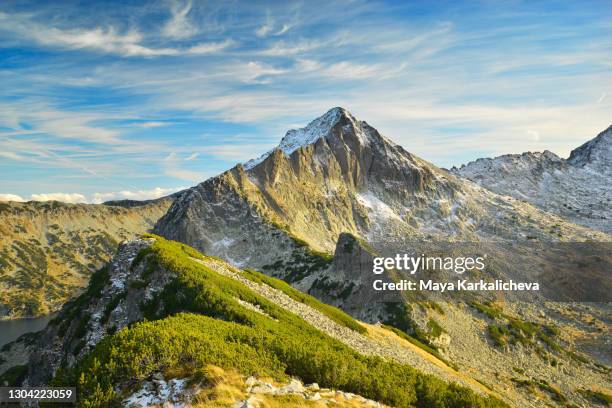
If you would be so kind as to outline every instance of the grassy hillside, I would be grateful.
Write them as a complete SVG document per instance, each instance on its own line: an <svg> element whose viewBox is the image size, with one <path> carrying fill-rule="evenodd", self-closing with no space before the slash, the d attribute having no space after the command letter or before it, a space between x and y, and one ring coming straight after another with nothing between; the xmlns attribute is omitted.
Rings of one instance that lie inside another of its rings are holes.
<svg viewBox="0 0 612 408"><path fill-rule="evenodd" d="M104 339L73 368L60 370L54 380L54 384L79 384L79 405L90 407L119 405L122 398L141 382L161 371L168 378L189 375L195 382L205 377L205 369L211 365L238 372L243 375L268 376L281 381L293 375L305 382L316 382L323 386L351 392L398 407L489 407L504 406L500 401L478 395L469 390L418 372L410 367L375 357L366 357L319 331L300 318L257 294L237 280L221 275L191 258L206 258L188 246L156 237L156 242L138 256L134 263L144 262L151 275L162 270L174 277L152 300L141 305L150 320L132 325ZM359 329L359 324L334 308L325 308L325 313ZM284 283L265 277L267 284L286 289ZM303 303L317 305L316 300L301 294ZM258 273L246 272L253 279L263 279ZM246 301L257 309L244 307Z"/></svg>

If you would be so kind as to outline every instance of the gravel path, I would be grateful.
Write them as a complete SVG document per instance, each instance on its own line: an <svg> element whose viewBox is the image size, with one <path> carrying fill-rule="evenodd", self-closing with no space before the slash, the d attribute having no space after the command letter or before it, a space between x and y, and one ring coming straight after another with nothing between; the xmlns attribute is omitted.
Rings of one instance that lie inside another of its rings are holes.
<svg viewBox="0 0 612 408"><path fill-rule="evenodd" d="M423 372L432 374L448 382L457 382L483 395L483 389L467 382L459 376L453 374L452 370L439 367L426 359L416 352L405 347L400 347L398 342L386 341L378 341L354 331L333 321L325 315L305 304L291 298L283 292L264 284L253 282L220 262L213 259L201 260L192 257L191 259L208 267L220 274L235 279L272 302L297 315L319 330L347 345L361 354L372 356L377 356L411 366Z"/></svg>

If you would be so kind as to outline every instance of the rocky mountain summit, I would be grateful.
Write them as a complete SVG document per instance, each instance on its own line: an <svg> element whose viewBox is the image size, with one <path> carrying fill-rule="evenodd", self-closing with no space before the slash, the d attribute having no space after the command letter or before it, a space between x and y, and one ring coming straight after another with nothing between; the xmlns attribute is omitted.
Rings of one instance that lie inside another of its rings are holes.
<svg viewBox="0 0 612 408"><path fill-rule="evenodd" d="M536 236L551 240L550 231L554 225L568 239L606 239L604 235L574 225L522 202L506 198L474 185L409 153L385 137L364 121L359 121L343 108L334 108L302 129L289 131L277 148L257 159L235 167L186 191L159 221L155 230L162 235L187 243L205 252L225 257L238 265L246 265L258 268L278 261L284 256L292 238L305 242L315 250L332 253L341 233L350 233L373 244L396 238L430 239L436 237L469 240L508 238Z"/></svg>
<svg viewBox="0 0 612 408"><path fill-rule="evenodd" d="M514 154L476 160L460 167L451 169L453 173L471 180L484 187L499 194L508 195L535 205L543 210L557 214L573 222L609 233L612 232L612 168L612 125L596 137L572 151L568 159L563 159L551 152Z"/></svg>

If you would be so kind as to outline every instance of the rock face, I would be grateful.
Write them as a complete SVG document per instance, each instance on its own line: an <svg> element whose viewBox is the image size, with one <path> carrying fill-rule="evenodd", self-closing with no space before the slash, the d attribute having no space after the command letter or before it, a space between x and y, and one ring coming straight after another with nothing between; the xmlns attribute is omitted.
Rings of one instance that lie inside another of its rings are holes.
<svg viewBox="0 0 612 408"><path fill-rule="evenodd" d="M457 168L452 169L453 173L471 180L488 189L499 194L508 195L535 205L545 211L550 211L578 224L603 231L608 233L612 232L612 191L609 186L612 182L612 126L593 139L572 151L568 159L563 159L548 151L541 153L524 153L520 155L505 155L490 159L479 159Z"/></svg>
<svg viewBox="0 0 612 408"><path fill-rule="evenodd" d="M305 281L308 287L308 293L320 299L324 302L339 307L358 319L369 322L374 322L385 319L386 313L385 303L401 303L404 299L396 292L378 292L374 290L372 284L376 278L387 282L392 281L394 278L387 270L380 275L374 275L372 271L373 259L377 255L375 250L368 244L362 240L348 233L342 233L339 238L334 254L334 258L329 270L323 270L309 276Z"/></svg>
<svg viewBox="0 0 612 408"><path fill-rule="evenodd" d="M601 173L609 175L612 173L612 125L598 135L598 136L575 149L571 152L567 162L578 167L588 167Z"/></svg>
<svg viewBox="0 0 612 408"><path fill-rule="evenodd" d="M171 204L172 198L164 198L128 208L104 205L68 204L56 202L0 203L0 318L33 317L55 312L69 299L75 296L86 285L92 273L106 263L115 252L119 242L150 230Z"/></svg>

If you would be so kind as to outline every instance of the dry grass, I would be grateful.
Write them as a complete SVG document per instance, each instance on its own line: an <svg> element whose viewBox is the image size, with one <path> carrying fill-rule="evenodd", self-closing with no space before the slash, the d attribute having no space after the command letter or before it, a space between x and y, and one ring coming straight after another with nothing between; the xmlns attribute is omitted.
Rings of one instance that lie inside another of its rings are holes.
<svg viewBox="0 0 612 408"><path fill-rule="evenodd" d="M231 371L226 371L221 368L213 366L208 366L202 373L205 382L209 386L204 388L198 394L193 402L194 407L220 408L233 407L236 401L243 400L246 398L246 388L243 376Z"/></svg>
<svg viewBox="0 0 612 408"><path fill-rule="evenodd" d="M421 358L443 370L452 377L462 380L464 384L469 384L471 388L484 394L494 396L500 399L500 396L496 393L471 377L450 367L444 362L433 355L400 337L391 331L379 326L373 325L367 325L369 336L375 340L383 341L390 339L395 343L412 352Z"/></svg>

